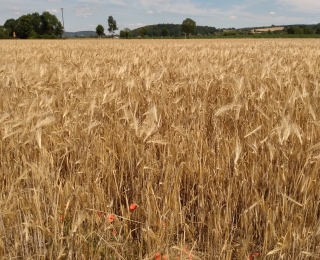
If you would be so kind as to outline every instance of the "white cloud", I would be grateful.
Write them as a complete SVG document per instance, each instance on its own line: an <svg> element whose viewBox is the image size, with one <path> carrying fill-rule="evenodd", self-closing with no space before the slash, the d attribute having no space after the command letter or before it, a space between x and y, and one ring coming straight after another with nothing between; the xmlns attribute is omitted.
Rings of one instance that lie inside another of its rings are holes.
<svg viewBox="0 0 320 260"><path fill-rule="evenodd" d="M75 8L75 15L78 17L85 17L92 16L93 14L93 13L88 5L82 5L84 6L79 6Z"/></svg>
<svg viewBox="0 0 320 260"><path fill-rule="evenodd" d="M212 8L200 7L200 5L194 2L192 2L188 0L174 0L176 1L170 0L137 0L145 9L149 9L151 7L158 10L158 12L164 12L180 14L199 15L207 15L222 14L223 12L219 9Z"/></svg>
<svg viewBox="0 0 320 260"><path fill-rule="evenodd" d="M129 0L77 0L73 2L76 2L86 4L90 3L90 5L95 4L105 4L110 6L110 5L127 6L132 4L132 0L128 1Z"/></svg>
<svg viewBox="0 0 320 260"><path fill-rule="evenodd" d="M275 14L277 13L273 12L268 13L271 15L277 15Z"/></svg>
<svg viewBox="0 0 320 260"><path fill-rule="evenodd" d="M22 10L20 8L16 7L12 7L7 9L10 11L15 11Z"/></svg>
<svg viewBox="0 0 320 260"><path fill-rule="evenodd" d="M302 12L316 13L320 11L320 1L318 0L277 0L278 4L282 6L291 8L297 11Z"/></svg>
<svg viewBox="0 0 320 260"><path fill-rule="evenodd" d="M146 13L151 15L152 14L155 12L151 11L147 11Z"/></svg>
<svg viewBox="0 0 320 260"><path fill-rule="evenodd" d="M233 15L229 17L232 19L236 19L238 17Z"/></svg>
<svg viewBox="0 0 320 260"><path fill-rule="evenodd" d="M46 11L50 12L51 13L56 13L60 12L60 10L54 9L47 9Z"/></svg>
<svg viewBox="0 0 320 260"><path fill-rule="evenodd" d="M12 14L17 15L21 15L25 12L21 11L23 10L17 7L12 7L7 10Z"/></svg>

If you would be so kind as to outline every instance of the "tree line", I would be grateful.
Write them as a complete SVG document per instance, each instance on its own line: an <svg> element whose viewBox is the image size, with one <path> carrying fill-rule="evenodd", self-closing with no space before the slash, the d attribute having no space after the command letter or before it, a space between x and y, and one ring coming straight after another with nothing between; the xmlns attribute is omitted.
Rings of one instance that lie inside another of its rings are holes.
<svg viewBox="0 0 320 260"><path fill-rule="evenodd" d="M150 25L135 29L130 31L127 27L119 33L121 38L136 37L166 37L168 36L173 37L190 36L191 34L200 35L211 35L219 31L219 30L214 27L206 26L197 26L195 21L187 17L181 24L164 24Z"/></svg>
<svg viewBox="0 0 320 260"><path fill-rule="evenodd" d="M137 29L131 31L128 27L120 31L120 38L126 38L140 36L160 36L181 35L182 32L186 36L188 36L196 30L199 31L204 30L206 34L217 30L213 27L204 26L196 27L196 22L189 18L188 18L183 21L182 25L175 25L171 24L163 25L153 25L147 26ZM113 17L109 15L108 22L108 30L113 36L115 30L118 30L117 24ZM96 34L100 37L106 34L104 32L104 27L100 24L96 28Z"/></svg>
<svg viewBox="0 0 320 260"><path fill-rule="evenodd" d="M290 34L320 34L320 24L316 25L318 26L311 26L313 27L303 25L299 26L292 26L287 28L287 33Z"/></svg>
<svg viewBox="0 0 320 260"><path fill-rule="evenodd" d="M0 26L0 38L8 38L15 37L23 39L32 38L58 38L62 36L64 29L61 23L55 15L48 13L50 12L44 11L41 15L37 12L31 14L23 15L16 20L12 18L6 21L3 26Z"/></svg>
<svg viewBox="0 0 320 260"><path fill-rule="evenodd" d="M267 36L272 37L289 37L297 35L312 36L313 34L316 38L320 33L320 24L316 25L308 26L305 25L295 26L285 26L284 30L275 31L271 31L259 32L259 35L253 32L252 31L256 28L246 28L242 29L228 28L218 29L214 27L204 26L196 26L192 32L188 32L193 34L192 35L200 37L253 37L263 37ZM183 30L182 25L176 24L159 24L157 25L150 25L135 29L130 31L129 36L132 37L164 37L168 36L173 37L180 37L185 36L185 31ZM122 35L120 31L120 37L127 38L128 36Z"/></svg>
<svg viewBox="0 0 320 260"><path fill-rule="evenodd" d="M109 33L113 34L112 35L112 39L114 35L114 33L117 29L118 31L117 23L115 19L111 16L109 16L108 21L108 27L109 25L108 29ZM101 37L101 36L105 35L104 31L104 27L100 24L96 27L96 34Z"/></svg>

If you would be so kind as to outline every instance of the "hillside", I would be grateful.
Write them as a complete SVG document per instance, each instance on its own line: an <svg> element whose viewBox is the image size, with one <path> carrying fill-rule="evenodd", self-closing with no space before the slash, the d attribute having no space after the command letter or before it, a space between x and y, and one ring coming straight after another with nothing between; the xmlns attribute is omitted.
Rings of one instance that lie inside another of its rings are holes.
<svg viewBox="0 0 320 260"><path fill-rule="evenodd" d="M267 34L287 35L290 34L320 34L320 24L310 24L306 25L300 24L295 25L276 25L259 27L237 28L220 28L218 29L214 27L208 26L197 26L193 35L198 35L209 36L207 35L225 36L250 35L258 33ZM184 36L184 34L181 30L181 24L157 24L155 25L149 25L135 29L130 32L130 37L144 36L155 37L168 36L175 37ZM165 34L163 33L164 27L167 31Z"/></svg>
<svg viewBox="0 0 320 260"><path fill-rule="evenodd" d="M249 30L262 29L272 27L282 27L286 28L293 27L304 27L315 28L319 26L320 24L291 24L289 25L276 25L266 26L254 27L250 27L240 28L237 30Z"/></svg>
<svg viewBox="0 0 320 260"><path fill-rule="evenodd" d="M79 31L75 32L66 32L65 31L64 36L68 37L72 37L87 36L95 36L97 35L95 31Z"/></svg>
<svg viewBox="0 0 320 260"><path fill-rule="evenodd" d="M141 32L142 28L145 28L145 33L143 34L150 36L162 36L162 31L165 27L168 31L168 35L171 36L180 36L184 35L182 31L181 30L181 24L157 24L155 25L149 25L135 29L130 32L130 36L136 37L137 36L141 35ZM219 30L214 27L206 26L196 26L195 33L196 34L212 34L219 31Z"/></svg>
<svg viewBox="0 0 320 260"><path fill-rule="evenodd" d="M195 31L192 35L203 35L205 36L214 34L218 36L232 36L240 35L244 34L267 33L269 30L275 34L288 34L288 28L305 28L302 31L298 29L296 33L300 34L305 32L307 27L314 30L306 33L308 34L313 33L320 34L320 24L310 24L306 25L302 24L296 24L294 25L283 25L259 27L234 28L218 28L210 26L196 26ZM163 36L164 27L167 31L167 36L175 37L184 36L184 34L181 29L181 24L157 24L155 25L149 25L142 27L140 27L130 31L130 37L136 37L142 35L152 37L159 37ZM74 32L65 32L63 37L96 37L97 35L95 31L78 31ZM2 37L0 33L0 38L6 38Z"/></svg>

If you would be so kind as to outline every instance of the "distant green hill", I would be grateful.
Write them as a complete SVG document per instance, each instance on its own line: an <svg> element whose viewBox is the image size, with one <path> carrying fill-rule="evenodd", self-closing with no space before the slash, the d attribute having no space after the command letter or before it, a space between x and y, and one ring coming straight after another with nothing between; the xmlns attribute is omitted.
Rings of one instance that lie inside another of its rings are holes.
<svg viewBox="0 0 320 260"><path fill-rule="evenodd" d="M69 37L74 37L89 36L95 36L97 35L95 31L80 31L76 32L66 32L65 31L64 36Z"/></svg>
<svg viewBox="0 0 320 260"><path fill-rule="evenodd" d="M231 36L229 37L238 36L248 36L252 35L251 30L256 30L264 31L260 29L271 28L271 33L270 37L275 34L279 36L279 35L298 34L305 35L320 34L320 24L297 24L295 25L274 25L267 27L252 27L235 29L235 28L217 28L209 26L196 26L195 30L192 34L206 37L210 35L214 35L218 37L223 36ZM163 36L163 32L164 28L167 29L167 36L176 37L181 37L185 35L181 30L181 24L157 24L155 25L149 25L135 29L130 32L129 37L147 36L152 37L159 37ZM284 27L284 29L280 31L272 31L272 27ZM270 33L266 31L267 32L262 33L261 36ZM124 37L120 33L120 37Z"/></svg>
<svg viewBox="0 0 320 260"><path fill-rule="evenodd" d="M167 31L167 36L176 37L181 37L185 35L181 30L181 24L157 24L155 25L149 25L131 30L129 36L134 37L140 36L142 35L152 37L159 37L163 36L164 27ZM236 28L221 28L217 29L216 27L206 26L196 26L195 30L193 35L201 35L206 36L215 34L216 35L224 35L224 34L232 36L232 34L242 34L250 31L256 29L261 29L271 27L251 27L235 29ZM320 33L320 24L307 24L309 25L301 24L296 24L294 25L277 25L277 27L284 27L284 31L280 32L274 32L277 33L282 33L287 34L288 28L293 27L310 28L314 30L314 33ZM97 36L96 31L78 31L76 32L65 32L64 35L66 37L93 37Z"/></svg>
<svg viewBox="0 0 320 260"><path fill-rule="evenodd" d="M184 34L181 30L181 24L157 24L155 25L149 25L139 28L130 31L130 36L132 37L136 37L140 35L141 35L141 30L145 30L144 34L149 36L151 37L153 36L158 37L162 36L162 31L165 27L168 31L168 36L183 36ZM206 26L196 26L194 34L198 34L205 35L212 34L219 31L219 30L214 27Z"/></svg>
<svg viewBox="0 0 320 260"><path fill-rule="evenodd" d="M236 29L239 30L248 30L261 29L273 27L282 27L286 28L293 27L303 27L316 28L320 26L320 24L292 24L290 25L274 25L268 26L252 27L247 27Z"/></svg>

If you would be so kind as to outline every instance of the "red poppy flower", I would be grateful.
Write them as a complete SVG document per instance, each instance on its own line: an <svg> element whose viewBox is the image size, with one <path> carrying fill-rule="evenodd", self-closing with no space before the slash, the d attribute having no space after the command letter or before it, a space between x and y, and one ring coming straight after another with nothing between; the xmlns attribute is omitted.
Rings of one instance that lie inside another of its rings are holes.
<svg viewBox="0 0 320 260"><path fill-rule="evenodd" d="M132 203L129 208L130 210L130 212L132 212L137 208L137 204L133 203Z"/></svg>
<svg viewBox="0 0 320 260"><path fill-rule="evenodd" d="M259 257L260 253L259 255L259 252L255 252L251 253L248 257L249 260L254 260L255 257Z"/></svg>
<svg viewBox="0 0 320 260"><path fill-rule="evenodd" d="M161 255L158 251L155 255L155 259L158 260L162 259L161 258Z"/></svg>
<svg viewBox="0 0 320 260"><path fill-rule="evenodd" d="M165 253L162 257L162 259L167 259L167 257Z"/></svg>
<svg viewBox="0 0 320 260"><path fill-rule="evenodd" d="M118 235L117 234L116 230L113 230L112 235L114 236Z"/></svg>
<svg viewBox="0 0 320 260"><path fill-rule="evenodd" d="M113 222L115 218L114 215L109 215L108 218L108 222L111 223Z"/></svg>
<svg viewBox="0 0 320 260"><path fill-rule="evenodd" d="M102 212L97 212L98 217L100 218L102 214Z"/></svg>

